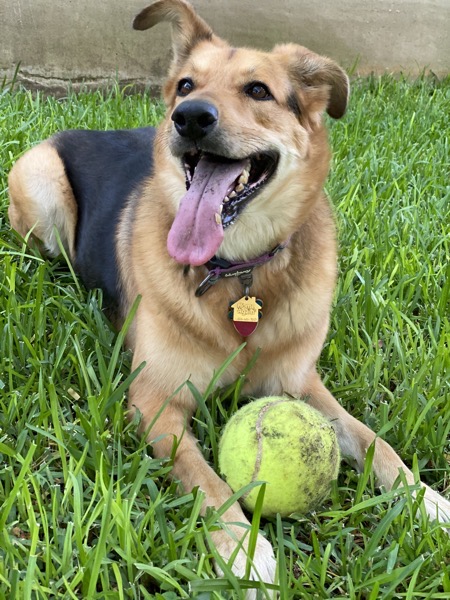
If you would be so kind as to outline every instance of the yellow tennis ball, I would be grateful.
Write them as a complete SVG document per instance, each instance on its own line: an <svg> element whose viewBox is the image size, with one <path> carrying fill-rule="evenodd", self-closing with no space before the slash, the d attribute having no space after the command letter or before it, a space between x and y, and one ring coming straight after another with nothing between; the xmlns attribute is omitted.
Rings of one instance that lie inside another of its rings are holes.
<svg viewBox="0 0 450 600"><path fill-rule="evenodd" d="M272 516L279 512L283 517L295 512L304 514L322 502L330 492L331 481L337 478L340 461L340 453L335 431L328 420L320 413L305 402L287 397L266 397L249 403L234 414L225 427L219 444L219 469L233 491L237 491L247 484L256 481L267 482L262 513L266 516ZM260 486L256 486L242 498L244 506L250 510L254 509Z"/></svg>

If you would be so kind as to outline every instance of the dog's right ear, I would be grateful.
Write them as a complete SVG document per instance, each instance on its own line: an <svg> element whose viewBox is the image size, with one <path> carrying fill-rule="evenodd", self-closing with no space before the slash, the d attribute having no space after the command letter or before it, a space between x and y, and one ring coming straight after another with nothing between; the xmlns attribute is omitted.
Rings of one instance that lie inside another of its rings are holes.
<svg viewBox="0 0 450 600"><path fill-rule="evenodd" d="M290 103L294 111L308 128L313 128L321 122L321 114L326 111L333 119L339 119L345 114L349 97L349 78L340 66L331 59L321 56L298 44L283 44L275 47L273 52L282 62L293 84L294 92Z"/></svg>
<svg viewBox="0 0 450 600"><path fill-rule="evenodd" d="M204 20L198 16L191 5L187 2L183 0L158 0L158 1L143 9L135 18L133 22L133 28L137 30L145 30L161 22L169 22L172 27L172 33L174 57L174 63L178 65L185 60L193 48L201 41L209 41L218 40L211 29Z"/></svg>

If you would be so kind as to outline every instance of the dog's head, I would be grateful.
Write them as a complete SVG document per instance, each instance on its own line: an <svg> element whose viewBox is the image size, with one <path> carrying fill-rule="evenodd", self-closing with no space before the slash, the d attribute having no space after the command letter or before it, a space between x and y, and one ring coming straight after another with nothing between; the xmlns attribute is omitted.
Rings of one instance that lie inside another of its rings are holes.
<svg viewBox="0 0 450 600"><path fill-rule="evenodd" d="M324 111L334 118L342 117L346 109L349 91L348 78L337 64L298 45L291 44L276 46L270 53L244 48L234 48L213 33L211 29L184 0L160 0L144 9L134 20L134 29L146 29L162 21L168 21L172 24L174 57L164 91L168 112L161 129L167 160L175 160L177 169L185 176L187 192L180 196L177 213L168 237L168 251L177 262L197 266L206 263L214 254L233 260L249 260L288 238L302 223L321 190L328 171L329 151L322 119Z"/></svg>

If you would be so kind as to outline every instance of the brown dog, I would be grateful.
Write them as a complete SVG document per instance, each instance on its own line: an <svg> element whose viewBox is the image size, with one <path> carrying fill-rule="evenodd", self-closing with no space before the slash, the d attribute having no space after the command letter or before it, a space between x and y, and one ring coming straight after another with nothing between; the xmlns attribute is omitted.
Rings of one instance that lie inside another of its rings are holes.
<svg viewBox="0 0 450 600"><path fill-rule="evenodd" d="M315 367L326 336L336 276L335 226L330 206L322 190L328 170L330 154L322 118L324 112L338 119L345 113L348 96L348 77L335 63L295 44L276 46L271 53L232 47L216 36L185 0L161 0L144 9L134 20L135 29L146 29L164 20L173 26L174 57L164 91L168 114L155 135L152 128L114 132L66 132L55 136L26 153L13 168L9 180L11 203L9 214L13 227L24 236L31 232L50 254L59 254L55 226L85 284L103 288L108 303L124 316L139 293L142 297L127 343L134 349L134 365L148 363L130 388L129 409L142 412L144 430L152 424L148 438L158 456L170 456L175 438L178 446L172 472L187 492L198 485L205 494L204 507L221 507L230 496L230 489L205 462L192 434L184 429L197 405L185 385L165 408L166 399L189 378L200 391L206 387L213 373L246 337L247 345L220 379L221 386L233 382L258 348L262 349L245 390L252 396L289 394L308 397L311 404L333 421L343 454L352 457L362 469L367 449L375 440L375 434L345 411L322 384ZM247 520L237 503L223 514L223 528L211 536L221 556L228 561L239 542L243 543L233 562L237 575L245 573ZM390 489L402 469L409 484L414 476L389 445L377 437L372 467L380 483ZM229 301L256 296L264 300L264 319L254 333L238 322L235 329L227 317ZM251 576L266 582L274 581L275 561L270 543L259 535ZM450 518L450 503L427 486L424 503L430 516L447 522Z"/></svg>

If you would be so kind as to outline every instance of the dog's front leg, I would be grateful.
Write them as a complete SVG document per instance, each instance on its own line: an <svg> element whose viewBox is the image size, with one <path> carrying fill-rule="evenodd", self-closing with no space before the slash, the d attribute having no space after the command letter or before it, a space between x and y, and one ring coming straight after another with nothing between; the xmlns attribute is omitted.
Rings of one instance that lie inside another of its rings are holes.
<svg viewBox="0 0 450 600"><path fill-rule="evenodd" d="M146 385L146 373L142 372L131 389L129 404L132 413L136 408L142 413L142 430L146 431L151 424L151 428L147 435L148 441L152 444L154 455L162 458L171 456L175 444L176 450L171 476L180 481L184 491L189 492L198 486L204 495L202 509L203 515L208 507L220 508L230 497L232 493L229 487L206 462L191 431L189 424L194 408L190 394L182 391L165 406L157 418L158 413L166 400L163 394L158 395ZM250 525L238 503L234 503L221 517L221 528L210 534L218 554L227 562L235 555L232 570L239 577L244 577L246 571L248 542ZM259 533L251 570L251 579L272 583L275 579L276 563L271 544ZM248 591L246 598L251 599L256 597L255 591ZM220 568L216 565L216 571L222 576ZM241 544L241 549L236 553L236 547Z"/></svg>
<svg viewBox="0 0 450 600"><path fill-rule="evenodd" d="M312 372L302 393L308 397L308 402L330 419L337 433L342 454L356 460L359 470L363 469L367 451L370 445L375 442L375 449L372 466L378 482L387 489L391 489L398 476L401 469L404 473L406 480L410 485L414 484L414 475L402 461L390 445L376 435L367 427L348 413L337 401L325 387L316 372ZM426 485L422 484L425 489L424 504L428 515L433 519L443 522L450 522L450 502Z"/></svg>

